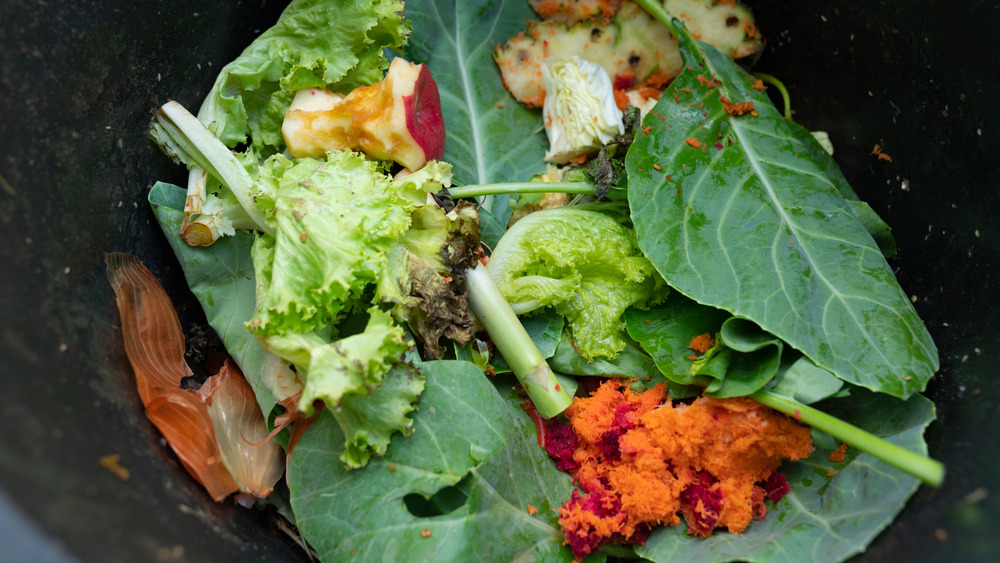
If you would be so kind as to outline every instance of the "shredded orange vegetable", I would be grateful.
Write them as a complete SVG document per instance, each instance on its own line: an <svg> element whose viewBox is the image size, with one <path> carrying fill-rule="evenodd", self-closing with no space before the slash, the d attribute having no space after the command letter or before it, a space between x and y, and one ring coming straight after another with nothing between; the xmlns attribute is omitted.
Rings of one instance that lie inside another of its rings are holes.
<svg viewBox="0 0 1000 563"><path fill-rule="evenodd" d="M718 527L740 534L753 519L766 513L765 497L775 502L789 490L783 477L775 472L783 459L797 460L806 457L813 450L809 430L791 419L745 398L719 399L701 397L689 404L674 404L666 395L666 387L660 384L642 393L633 392L623 380L609 379L588 398L576 398L566 412L570 425L552 424L546 448L562 469L571 471L579 488L559 511L565 541L579 560L606 543L643 543L655 526L679 524L681 515L686 520L689 534L707 537Z"/></svg>

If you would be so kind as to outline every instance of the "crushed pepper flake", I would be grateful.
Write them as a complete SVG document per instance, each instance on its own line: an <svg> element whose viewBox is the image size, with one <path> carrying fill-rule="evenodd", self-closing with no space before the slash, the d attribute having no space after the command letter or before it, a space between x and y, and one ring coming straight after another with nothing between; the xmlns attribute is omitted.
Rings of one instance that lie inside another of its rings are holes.
<svg viewBox="0 0 1000 563"><path fill-rule="evenodd" d="M883 161L892 162L891 156L886 153L882 152L882 148L879 144L875 144L870 154L877 156L878 159Z"/></svg>

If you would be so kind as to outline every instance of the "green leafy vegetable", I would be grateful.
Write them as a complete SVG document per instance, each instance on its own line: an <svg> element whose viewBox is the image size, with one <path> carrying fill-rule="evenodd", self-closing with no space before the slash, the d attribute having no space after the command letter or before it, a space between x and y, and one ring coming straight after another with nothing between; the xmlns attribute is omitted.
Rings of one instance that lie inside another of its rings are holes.
<svg viewBox="0 0 1000 563"><path fill-rule="evenodd" d="M271 247L255 258L261 290L258 294L258 311L250 324L251 332L265 336L290 332L306 333L337 322L368 284L376 282L386 268L386 255L393 244L410 226L409 204L390 188L390 180L375 162L367 160L360 153L331 152L326 160L298 159L294 164L278 154L262 167L262 176L273 173L276 181L273 217L276 234L274 241L262 238L256 244Z"/></svg>
<svg viewBox="0 0 1000 563"><path fill-rule="evenodd" d="M752 88L754 79L710 46L696 42L682 26L671 22L687 66L643 122L650 134L636 138L628 154L629 201L640 247L668 283L691 298L752 320L848 382L904 398L923 388L938 367L937 349L871 236L843 197L846 181L833 162L804 128L783 119L763 93ZM753 102L755 114L736 115L729 103Z"/></svg>
<svg viewBox="0 0 1000 563"><path fill-rule="evenodd" d="M625 346L614 360L598 358L588 362L575 350L573 340L564 332L553 355L548 361L553 370L570 375L621 377L634 378L638 380L636 386L646 387L664 382L664 378L649 355L642 351L639 345L630 338L626 338Z"/></svg>
<svg viewBox="0 0 1000 563"><path fill-rule="evenodd" d="M440 92L447 136L444 160L453 163L456 184L482 184L529 178L544 171L543 155L548 144L540 125L540 113L517 103L504 87L500 73L492 57L493 47L522 30L525 21L533 18L534 14L526 2L473 2L454 0L431 0L407 4L406 16L412 22L413 32L403 53L408 60L427 63ZM486 198L480 210L483 241L492 249L505 230L510 213L507 196Z"/></svg>
<svg viewBox="0 0 1000 563"><path fill-rule="evenodd" d="M299 529L324 561L388 559L404 561L572 561L572 554L563 545L555 511L568 496L572 487L569 476L557 470L536 442L534 427L524 411L507 402L472 363L445 361L422 364L428 385L414 418L415 433L408 438L395 438L387 453L360 470L346 471L338 462L336 445L344 439L337 424L324 412L289 457L288 480Z"/></svg>
<svg viewBox="0 0 1000 563"><path fill-rule="evenodd" d="M687 346L693 337L706 333L713 335L719 331L723 323L730 315L724 311L701 305L676 292L672 292L664 302L648 310L628 309L625 314L626 325L629 335L641 344L652 357L657 367L670 381L683 385L690 385L696 383L696 378L691 369L691 356L694 352Z"/></svg>
<svg viewBox="0 0 1000 563"><path fill-rule="evenodd" d="M696 376L707 377L712 379L705 388L706 395L720 398L745 396L759 390L777 374L779 368L783 343L778 339L762 330L755 324L745 319L731 317L724 322L720 331L717 344L719 351L714 354L702 365L697 362L692 363Z"/></svg>
<svg viewBox="0 0 1000 563"><path fill-rule="evenodd" d="M842 392L846 392L844 382L828 371L818 366L806 357L799 357L789 361L782 357L782 367L772 381L768 384L767 389L772 393L791 398L803 404L811 404L830 397L839 396Z"/></svg>

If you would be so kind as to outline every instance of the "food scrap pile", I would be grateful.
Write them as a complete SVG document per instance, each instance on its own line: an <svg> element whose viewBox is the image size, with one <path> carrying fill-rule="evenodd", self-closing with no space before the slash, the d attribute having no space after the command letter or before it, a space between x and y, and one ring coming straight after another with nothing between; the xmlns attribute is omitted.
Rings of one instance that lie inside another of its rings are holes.
<svg viewBox="0 0 1000 563"><path fill-rule="evenodd" d="M560 510L560 524L575 557L582 558L610 541L643 544L655 525L678 525L683 514L690 534L707 538L717 528L727 528L730 533L741 533L753 519L763 518L767 510L764 499L776 502L790 490L783 476L776 471L783 459L796 460L807 457L813 449L809 430L790 418L744 398L720 399L701 397L688 404L672 402L661 384L639 394L631 390L625 380L609 379L588 398L577 398L566 412L569 424L550 421L544 445L561 470L570 472L579 488Z"/></svg>

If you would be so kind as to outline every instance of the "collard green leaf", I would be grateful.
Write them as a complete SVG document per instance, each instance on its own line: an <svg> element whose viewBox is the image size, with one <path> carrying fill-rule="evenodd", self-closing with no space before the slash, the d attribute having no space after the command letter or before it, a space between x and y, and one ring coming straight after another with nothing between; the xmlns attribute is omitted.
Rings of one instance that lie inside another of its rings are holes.
<svg viewBox="0 0 1000 563"><path fill-rule="evenodd" d="M844 386L844 382L828 371L818 366L807 357L799 357L795 359L782 358L782 366L778 373L768 385L768 391L791 398L808 405L840 393Z"/></svg>
<svg viewBox="0 0 1000 563"><path fill-rule="evenodd" d="M625 338L626 346L614 360L599 358L589 362L577 352L568 334L564 332L553 355L548 362L553 370L571 375L590 376L615 376L638 379L638 384L644 387L664 382L664 377L651 357L642 350L638 343L630 338Z"/></svg>
<svg viewBox="0 0 1000 563"><path fill-rule="evenodd" d="M864 225L856 218L839 187L847 181L805 128L783 119L763 93L753 88L755 80L712 47L697 42L677 23L686 68L643 122L650 132L637 138L628 153L629 201L640 246L668 283L698 302L725 309L753 321L848 382L904 398L923 388L938 367L938 353L928 333ZM754 113L738 114L729 103L753 102Z"/></svg>
<svg viewBox="0 0 1000 563"><path fill-rule="evenodd" d="M255 285L254 270L250 255L254 234L240 230L233 236L221 239L209 247L193 247L186 244L177 234L180 229L186 192L183 188L158 181L153 187L148 198L162 230L183 269L188 286L201 304L209 323L216 332L252 387L263 413L270 414L276 403L274 395L264 382L261 368L267 355L244 325L253 315L255 303Z"/></svg>
<svg viewBox="0 0 1000 563"><path fill-rule="evenodd" d="M452 163L456 185L527 180L544 170L543 156L547 147L539 111L528 109L514 100L504 87L499 70L492 57L493 47L523 30L525 21L536 17L526 2L507 2L496 0L429 0L407 4L406 15L411 22L413 31L404 53L408 60L427 63L439 89L447 134L444 160ZM511 211L507 196L492 196L479 208L484 241L492 248L504 231Z"/></svg>
<svg viewBox="0 0 1000 563"><path fill-rule="evenodd" d="M858 219L866 228L877 244L885 257L888 259L896 256L897 250L895 241L891 233L891 229L871 207L865 202L858 200L848 200L847 202Z"/></svg>
<svg viewBox="0 0 1000 563"><path fill-rule="evenodd" d="M534 427L527 415L502 397L475 365L465 362L443 361L421 364L428 383L414 418L414 434L407 438L395 437L385 457L373 459L364 469L346 470L337 458L343 436L332 416L324 412L297 445L289 461L288 482L299 529L324 561L572 561L572 554L561 543L556 509L571 495L570 476L558 471L543 449L537 445ZM426 514L436 509L444 514L417 516L410 511ZM538 511L531 515L529 505Z"/></svg>
<svg viewBox="0 0 1000 563"><path fill-rule="evenodd" d="M697 376L710 376L715 379L706 387L706 394L718 398L746 396L760 389L775 376L779 369L783 344L780 340L767 333L750 320L732 317L724 322L718 337L725 348L696 371Z"/></svg>
<svg viewBox="0 0 1000 563"><path fill-rule="evenodd" d="M695 384L696 380L691 368L693 350L688 346L692 338L705 333L715 335L721 328L723 323L730 315L725 311L699 304L677 292L671 292L665 302L648 310L628 309L625 314L627 331L652 357L658 368L670 381L685 385Z"/></svg>
<svg viewBox="0 0 1000 563"><path fill-rule="evenodd" d="M832 562L842 561L862 551L875 536L889 524L918 486L918 480L864 454L849 449L845 463L832 463L827 458L831 449L820 447L806 460L785 464L779 470L788 480L792 491L775 505L767 501L768 511L765 520L752 522L742 534L716 533L704 540L686 536L683 527L656 530L646 544L635 549L639 555L655 562L685 561L691 563L707 563L738 561L777 563ZM833 401L829 412L890 441L915 451L927 453L922 431L935 417L933 403L918 394L905 401L859 389L851 398Z"/></svg>

